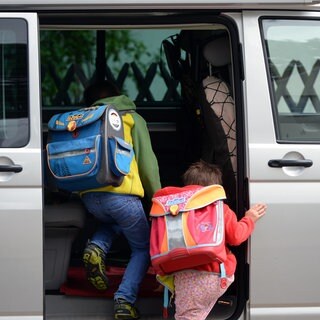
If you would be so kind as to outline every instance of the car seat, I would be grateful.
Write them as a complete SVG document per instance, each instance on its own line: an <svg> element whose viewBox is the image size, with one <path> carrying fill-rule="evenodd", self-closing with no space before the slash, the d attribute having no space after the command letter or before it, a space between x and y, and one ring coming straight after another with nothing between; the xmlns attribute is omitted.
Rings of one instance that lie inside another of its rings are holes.
<svg viewBox="0 0 320 320"><path fill-rule="evenodd" d="M201 98L202 111L205 130L207 134L207 138L203 139L202 158L209 162L218 164L222 168L223 174L223 183L229 199L233 205L235 201L235 183L237 168L236 128L235 107L229 84L225 81L230 79L231 63L231 53L228 34L224 33L204 44L202 50L203 57L207 63L207 74L202 80L203 94Z"/></svg>
<svg viewBox="0 0 320 320"><path fill-rule="evenodd" d="M66 202L45 204L44 209L45 240L44 245L44 284L46 290L59 290L60 286L66 280L70 259L72 245L80 230L84 227L86 215L86 211L80 199L71 199Z"/></svg>

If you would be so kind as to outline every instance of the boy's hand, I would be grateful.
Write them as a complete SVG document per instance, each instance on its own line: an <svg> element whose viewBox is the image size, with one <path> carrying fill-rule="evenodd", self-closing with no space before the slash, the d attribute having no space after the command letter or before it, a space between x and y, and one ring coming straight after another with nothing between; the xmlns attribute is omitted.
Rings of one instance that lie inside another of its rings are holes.
<svg viewBox="0 0 320 320"><path fill-rule="evenodd" d="M261 218L266 212L267 207L266 204L257 204L253 206L247 211L246 210L245 216L249 217L255 222Z"/></svg>

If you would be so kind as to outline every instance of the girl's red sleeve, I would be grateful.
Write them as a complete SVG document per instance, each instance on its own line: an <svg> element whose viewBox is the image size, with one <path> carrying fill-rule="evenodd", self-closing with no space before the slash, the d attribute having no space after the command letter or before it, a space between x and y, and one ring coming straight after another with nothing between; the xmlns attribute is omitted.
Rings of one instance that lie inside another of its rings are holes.
<svg viewBox="0 0 320 320"><path fill-rule="evenodd" d="M244 217L238 221L236 214L230 209L228 205L224 204L225 227L225 237L226 243L233 246L238 245L247 240L249 236L250 236L254 229L255 224L253 220L248 217Z"/></svg>

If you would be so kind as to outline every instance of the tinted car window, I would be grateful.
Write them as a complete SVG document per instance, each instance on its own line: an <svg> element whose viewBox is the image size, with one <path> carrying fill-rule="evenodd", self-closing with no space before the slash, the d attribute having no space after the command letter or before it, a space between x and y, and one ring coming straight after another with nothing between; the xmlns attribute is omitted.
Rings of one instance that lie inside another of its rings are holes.
<svg viewBox="0 0 320 320"><path fill-rule="evenodd" d="M267 58L268 70L270 74L275 123L278 142L290 142L295 143L307 142L316 142L320 141L320 124L319 120L320 112L320 88L319 83L320 79L319 75L320 65L320 22L315 20L283 20L265 19L262 23L265 48Z"/></svg>
<svg viewBox="0 0 320 320"><path fill-rule="evenodd" d="M29 108L28 85L27 40L27 24L25 20L21 19L1 19L0 22L0 109L0 147L7 147L18 148L26 145L29 140L29 127L28 112Z"/></svg>

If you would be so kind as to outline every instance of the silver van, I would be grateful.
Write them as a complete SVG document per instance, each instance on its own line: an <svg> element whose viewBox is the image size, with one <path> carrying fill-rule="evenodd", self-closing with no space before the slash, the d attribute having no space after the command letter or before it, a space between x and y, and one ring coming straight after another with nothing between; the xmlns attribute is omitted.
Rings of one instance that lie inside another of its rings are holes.
<svg viewBox="0 0 320 320"><path fill-rule="evenodd" d="M138 110L147 120L154 149L158 158L163 186L180 184L181 174L189 164L201 158L222 166L229 204L241 218L249 204L264 201L268 206L267 215L257 224L255 232L247 243L233 249L238 261L235 282L218 302L209 319L277 320L320 320L320 240L320 15L318 1L304 0L226 1L130 0L0 0L0 298L0 320L41 319L113 319L112 291L102 294L91 289L83 275L82 251L97 223L84 209L76 194L67 194L53 187L47 175L45 152L48 121L53 114L82 107L82 91L92 80L108 78L113 81L136 103ZM150 271L141 289L138 304L143 319L162 319L162 297ZM108 271L115 284L130 254L124 240L119 237L108 258Z"/></svg>

